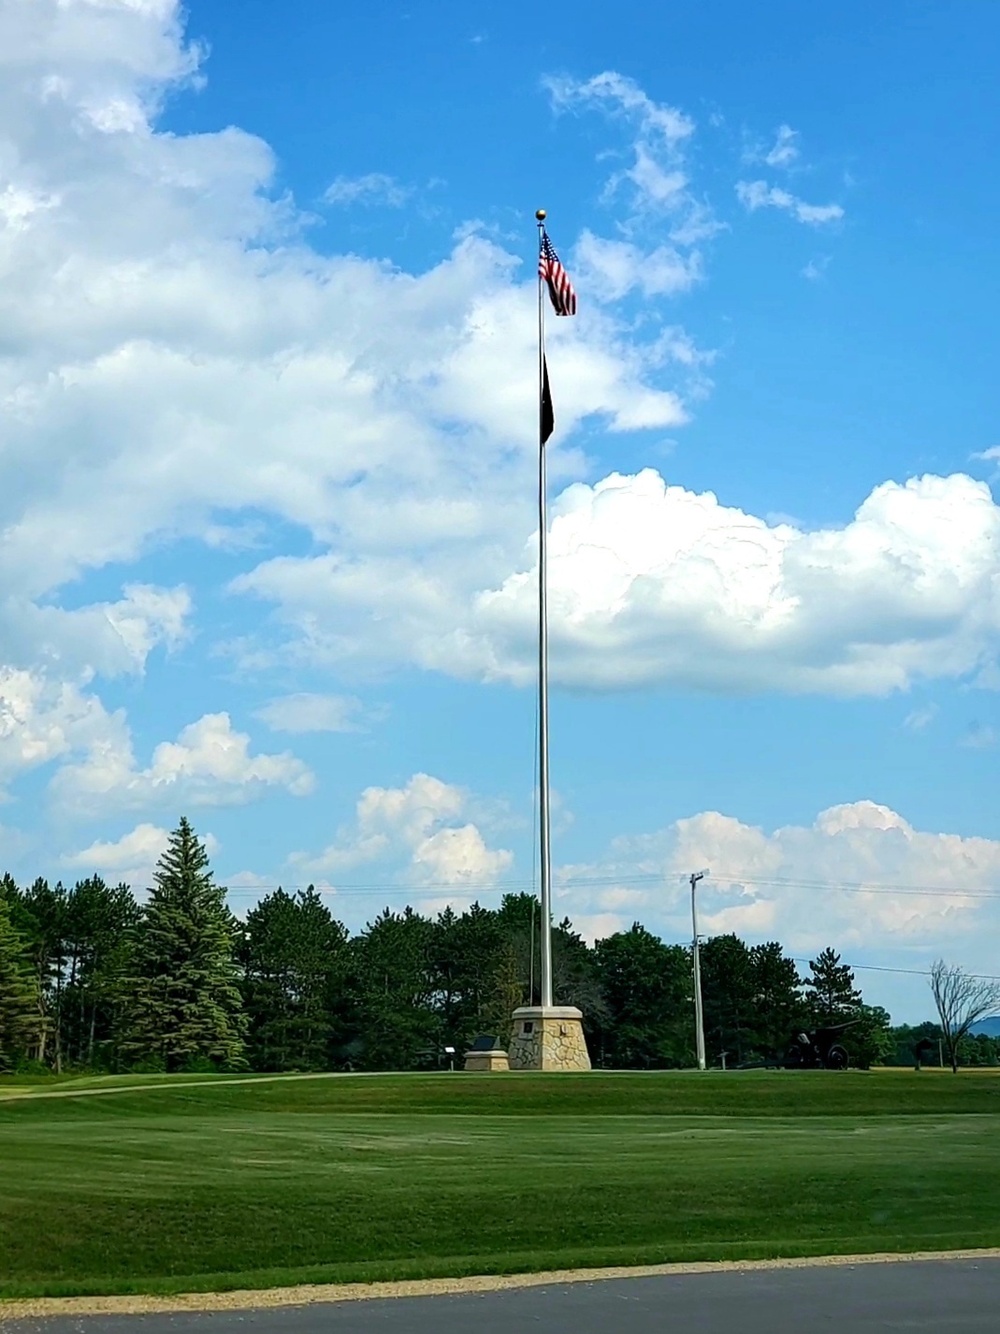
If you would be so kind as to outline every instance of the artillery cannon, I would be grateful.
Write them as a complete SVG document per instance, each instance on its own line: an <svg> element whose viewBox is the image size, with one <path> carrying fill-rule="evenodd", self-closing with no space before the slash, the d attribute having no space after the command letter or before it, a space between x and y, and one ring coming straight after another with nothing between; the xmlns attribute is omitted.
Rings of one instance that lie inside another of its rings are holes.
<svg viewBox="0 0 1000 1334"><path fill-rule="evenodd" d="M786 1051L783 1063L785 1068L796 1069L806 1068L840 1070L847 1069L849 1062L849 1053L839 1039L846 1030L858 1021L852 1020L838 1025L828 1026L798 1033L793 1039Z"/></svg>

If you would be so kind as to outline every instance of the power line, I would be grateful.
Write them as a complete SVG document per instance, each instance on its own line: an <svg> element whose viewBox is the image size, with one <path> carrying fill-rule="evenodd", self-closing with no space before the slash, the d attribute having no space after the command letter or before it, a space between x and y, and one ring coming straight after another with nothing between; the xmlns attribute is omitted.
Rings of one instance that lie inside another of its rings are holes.
<svg viewBox="0 0 1000 1334"><path fill-rule="evenodd" d="M434 886L408 887L395 885L318 888L318 893L331 892L337 894L405 895L409 898L438 898L444 893L450 893L456 897L469 897L468 890L474 886L461 886L453 884L442 884ZM931 976L930 969L923 970L868 964L849 963L845 965L853 971L868 971L922 977ZM227 893L255 893L280 889L291 890L307 889L309 885L263 885L250 887L236 887ZM490 886L483 884L478 886L478 892L512 892L510 885ZM968 974L980 980L1000 981L1000 975ZM806 957L788 956L797 964L809 965L812 961ZM838 886L826 884L827 888L855 888L851 886ZM955 895L968 896L962 891L954 891ZM1000 897L1000 895L980 895L980 897ZM707 875L705 879L716 879Z"/></svg>
<svg viewBox="0 0 1000 1334"><path fill-rule="evenodd" d="M438 898L445 894L455 897L468 897L472 894L498 894L518 892L537 892L534 875L531 882L505 882L500 884L483 882L445 883L410 887L393 884L351 884L320 888L318 892L347 896L366 895L391 896L405 895L410 899ZM704 876L711 884L739 882L769 887L802 888L820 888L848 892L921 895L926 896L986 899L1000 898L1000 892L923 887L906 888L893 885L838 884L826 881L809 882L776 877L768 880L725 874ZM928 978L931 971L878 965L846 964L853 971L866 971ZM576 888L604 883L622 885L629 883L625 877L608 878L579 878L563 882L563 887ZM283 888L287 891L306 889L308 885L259 885L227 889L228 893L260 893ZM1000 975L969 974L979 980L1000 981ZM809 966L811 959L793 956L793 962ZM666 876L641 876L643 880L654 879L662 883Z"/></svg>
<svg viewBox="0 0 1000 1334"><path fill-rule="evenodd" d="M404 895L410 898L440 897L443 893L465 898L475 894L529 892L531 887L528 881L515 886L480 883L465 884L453 882L412 887L398 884L370 885L354 885L350 884L330 886L312 882L297 884L283 882L248 886L223 886L228 894L256 894L281 890L288 892L297 892L312 888L319 893L331 893L339 896L370 895Z"/></svg>
<svg viewBox="0 0 1000 1334"><path fill-rule="evenodd" d="M849 963L844 965L852 971L870 971L917 976L925 978L931 976L931 970L924 970L908 969L888 966L866 965ZM980 980L995 981L1000 982L1000 975L967 974L967 976ZM792 956L792 962L803 964L811 964L812 960Z"/></svg>
<svg viewBox="0 0 1000 1334"><path fill-rule="evenodd" d="M473 891L478 894L536 892L537 885L533 874L531 882L486 882L442 883L411 887L394 884L349 884L318 888L318 892L347 896L362 895L396 896L405 895L409 898L438 898L445 894L468 898ZM830 889L851 892L870 892L970 898L1000 898L1000 892L972 891L941 887L906 888L889 884L869 885L776 878L765 880L724 873L719 875L706 875L704 879L714 884L736 882L773 887ZM854 971L866 971L928 978L932 971L879 965L848 963L847 967ZM309 884L239 886L227 889L227 893L259 893L281 889L294 892L316 886ZM565 888L604 884L625 885L626 877L608 878L578 878L564 882ZM1000 975L968 974L978 980L1000 982ZM636 878L654 879L661 883L672 878L658 875L644 875ZM812 961L807 958L790 956L796 964L809 965Z"/></svg>
<svg viewBox="0 0 1000 1334"><path fill-rule="evenodd" d="M732 873L710 875L705 879L714 887L736 884L765 888L783 888L883 895L975 899L1000 899L1000 890L985 890L923 885L907 886L892 883L814 881L781 877L763 878ZM346 895L367 894L408 894L414 897L438 896L442 893L461 894L534 892L537 883L533 874L531 880L438 882L412 886L389 883L343 882L333 886L318 886L320 891ZM558 887L564 890L669 883L674 877L655 873L636 873L630 876L573 876L560 880ZM315 882L297 884L283 883L228 887L229 893L252 893L272 891L281 888L288 890L306 889Z"/></svg>
<svg viewBox="0 0 1000 1334"><path fill-rule="evenodd" d="M952 886L908 885L880 882L837 882L785 877L765 878L726 873L711 876L713 882L739 883L779 888L827 889L844 892L967 897L1000 898L1000 890L969 890Z"/></svg>

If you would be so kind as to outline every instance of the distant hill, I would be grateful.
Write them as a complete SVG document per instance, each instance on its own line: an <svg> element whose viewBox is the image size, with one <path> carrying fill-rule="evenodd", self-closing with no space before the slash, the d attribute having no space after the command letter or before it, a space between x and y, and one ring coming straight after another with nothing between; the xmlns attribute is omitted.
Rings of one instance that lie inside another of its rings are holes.
<svg viewBox="0 0 1000 1334"><path fill-rule="evenodd" d="M994 1037L1000 1037L1000 1016L984 1019L973 1025L970 1031L973 1035L984 1034Z"/></svg>

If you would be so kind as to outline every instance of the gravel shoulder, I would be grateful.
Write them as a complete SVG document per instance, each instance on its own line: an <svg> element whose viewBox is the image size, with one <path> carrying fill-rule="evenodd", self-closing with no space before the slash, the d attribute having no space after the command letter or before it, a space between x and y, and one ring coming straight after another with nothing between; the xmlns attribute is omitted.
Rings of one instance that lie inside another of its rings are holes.
<svg viewBox="0 0 1000 1334"><path fill-rule="evenodd" d="M150 1296L137 1295L26 1299L0 1302L0 1322L65 1317L169 1314L221 1311L247 1311L320 1304L495 1292L622 1279L722 1273L744 1273L780 1270L1000 1259L1000 1247L932 1252L888 1253L730 1262L708 1262L554 1271L520 1274L359 1284L303 1285L271 1289Z"/></svg>

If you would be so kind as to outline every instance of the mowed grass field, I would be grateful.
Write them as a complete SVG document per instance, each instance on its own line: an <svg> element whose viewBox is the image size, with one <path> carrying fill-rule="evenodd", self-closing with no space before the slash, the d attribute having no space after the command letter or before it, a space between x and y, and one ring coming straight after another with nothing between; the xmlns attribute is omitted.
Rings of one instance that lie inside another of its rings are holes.
<svg viewBox="0 0 1000 1334"><path fill-rule="evenodd" d="M576 1266L1000 1245L1000 1078L995 1072L872 1072L780 1072L474 1076L470 1075L202 1078L0 1082L0 1296L170 1291L497 1272Z"/></svg>

